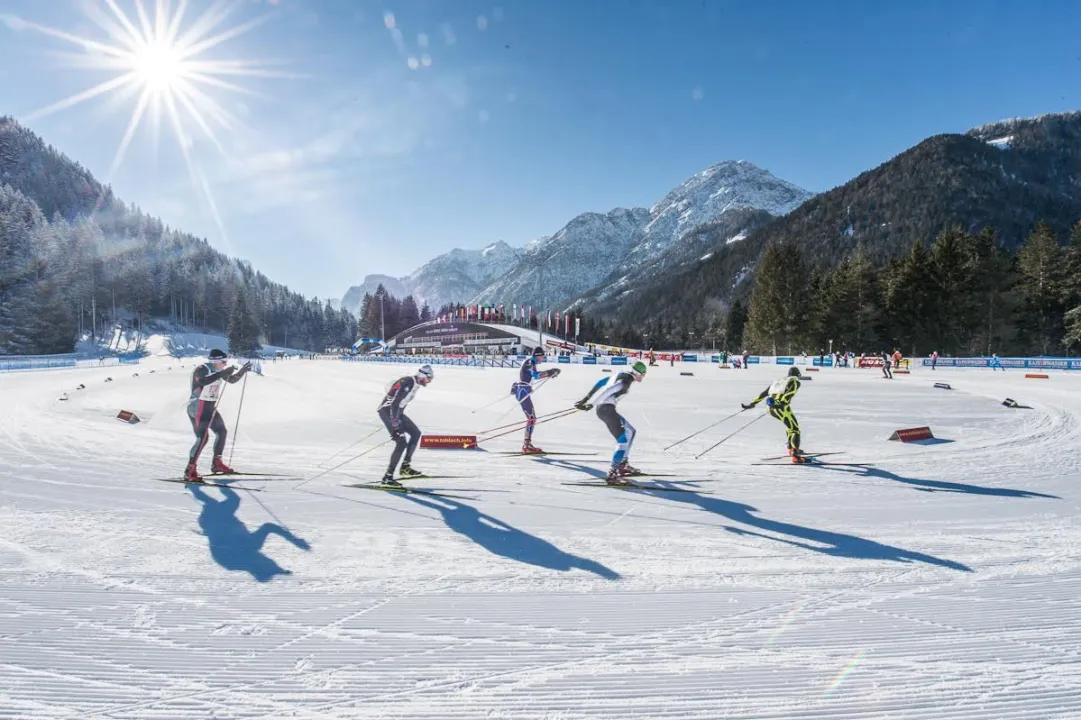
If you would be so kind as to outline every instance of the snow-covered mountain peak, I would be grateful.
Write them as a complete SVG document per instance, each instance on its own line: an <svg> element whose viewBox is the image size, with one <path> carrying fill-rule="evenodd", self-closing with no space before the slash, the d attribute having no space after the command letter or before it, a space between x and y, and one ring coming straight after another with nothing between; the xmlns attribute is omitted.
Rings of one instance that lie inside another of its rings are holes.
<svg viewBox="0 0 1081 720"><path fill-rule="evenodd" d="M617 207L605 212L587 212L577 215L555 234L537 238L516 249L500 240L479 250L454 250L437 257L400 281L416 298L436 307L446 302L497 302L542 305L572 298L609 280L627 275L637 268L654 261L696 229L733 211L758 210L777 216L786 214L814 195L747 161L735 160L715 164L694 173L650 209ZM734 226L734 236L745 228Z"/></svg>
<svg viewBox="0 0 1081 720"><path fill-rule="evenodd" d="M693 175L671 191L649 210L654 217L651 225L655 228L669 230L679 237L693 227L714 218L728 209L754 208L766 211L775 216L786 215L814 194L778 178L768 171L744 160L720 162Z"/></svg>

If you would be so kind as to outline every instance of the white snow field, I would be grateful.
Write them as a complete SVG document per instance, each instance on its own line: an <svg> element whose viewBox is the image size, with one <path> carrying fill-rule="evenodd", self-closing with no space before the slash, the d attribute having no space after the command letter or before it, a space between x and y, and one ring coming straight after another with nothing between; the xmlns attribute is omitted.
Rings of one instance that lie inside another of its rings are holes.
<svg viewBox="0 0 1081 720"><path fill-rule="evenodd" d="M520 448L518 433L483 444L480 451L418 450L414 466L443 478L415 482L459 497L406 496L342 486L380 478L390 445L311 481L232 479L261 493L155 481L180 474L193 436L184 411L192 362L152 358L140 366L2 375L0 386L0 718L32 719L383 718L714 719L819 718L1081 718L1081 462L1081 374L1026 381L1021 372L917 370L888 382L875 370L825 369L804 385L795 403L807 451L845 451L825 459L866 465L809 467L754 464L784 452L783 428L758 407L665 453L662 448L740 408L785 368L654 367L619 407L639 431L631 461L642 469L676 474L648 481L690 492L642 491L565 484L602 477L614 443L594 413L538 425L534 442L547 450L598 455L531 458L498 455ZM266 374L227 388L221 411L231 432L244 396L233 462L238 469L311 478L325 459L378 427L375 408L386 385L413 367L298 360L264 364ZM428 433L471 433L519 419L509 392L516 370L435 367L435 382L420 391L407 412ZM600 367L562 366L562 374L536 391L538 413L570 407L603 374ZM892 430L928 424L943 442L910 445L886 441ZM385 440L383 430L325 467ZM143 420L134 426L115 419L119 409L135 411ZM755 420L700 460L694 455ZM1031 409L1005 409L1006 396Z"/></svg>

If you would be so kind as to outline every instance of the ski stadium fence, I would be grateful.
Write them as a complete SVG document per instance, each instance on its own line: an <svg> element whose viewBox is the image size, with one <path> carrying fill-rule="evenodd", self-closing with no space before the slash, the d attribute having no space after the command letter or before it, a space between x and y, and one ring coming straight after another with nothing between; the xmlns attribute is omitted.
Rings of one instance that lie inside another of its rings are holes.
<svg viewBox="0 0 1081 720"><path fill-rule="evenodd" d="M518 368L525 357L517 358L509 356L501 358L496 358L464 356L378 355L346 355L341 357L345 362L368 363L401 364L419 365L424 364L475 367Z"/></svg>
<svg viewBox="0 0 1081 720"><path fill-rule="evenodd" d="M452 365L460 366L517 368L528 356L523 355L492 358L484 356L368 355L341 356L344 361L374 363ZM999 365L1005 369L1081 370L1081 358L1063 358L1041 357L1037 358L999 358ZM764 365L822 367L833 367L831 356L748 356L747 365ZM636 356L617 356L564 355L546 358L549 363L618 366L627 365L636 360L647 358ZM936 368L990 368L993 364L992 358L947 358L939 357ZM675 354L675 362L720 364L722 358L720 354L700 353ZM902 367L914 365L930 368L932 364L930 358L903 358ZM864 368L881 368L881 359L876 356L865 358ZM670 363L672 353L657 353L658 364ZM856 357L850 367L855 369L861 359ZM729 362L742 356L728 355Z"/></svg>
<svg viewBox="0 0 1081 720"><path fill-rule="evenodd" d="M121 365L131 365L138 364L139 360L138 356L108 356L103 358L91 357L81 354L73 353L71 354L37 355L7 356L0 355L0 372L28 371L71 368L109 367Z"/></svg>

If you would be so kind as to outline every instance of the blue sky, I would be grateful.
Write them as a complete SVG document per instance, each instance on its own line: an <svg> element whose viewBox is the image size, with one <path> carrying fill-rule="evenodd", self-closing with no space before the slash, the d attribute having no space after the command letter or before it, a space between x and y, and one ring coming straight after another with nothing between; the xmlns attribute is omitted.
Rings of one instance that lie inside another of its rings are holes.
<svg viewBox="0 0 1081 720"><path fill-rule="evenodd" d="M203 113L216 144L182 111L194 174L168 124L156 136L143 121L116 172L110 170L137 101L113 92L47 115L33 112L118 75L118 71L85 68L86 49L40 30L41 26L116 45L87 8L108 14L104 0L0 0L0 114L11 114L114 187L121 197L175 226L208 238L212 244L304 294L335 298L370 273L403 274L452 247L478 248L501 238L514 246L556 231L579 212L652 204L691 174L718 161L743 158L809 190L829 190L932 134L961 131L989 121L1081 108L1081 4L1075 2L792 0L487 0L240 0L211 34L252 21L257 24L203 52L201 60L275 60L273 77L225 77L257 95L202 85L203 93L234 118L227 129ZM189 27L212 3L190 0L181 28ZM135 0L114 0L137 25ZM143 0L152 18L155 0Z"/></svg>

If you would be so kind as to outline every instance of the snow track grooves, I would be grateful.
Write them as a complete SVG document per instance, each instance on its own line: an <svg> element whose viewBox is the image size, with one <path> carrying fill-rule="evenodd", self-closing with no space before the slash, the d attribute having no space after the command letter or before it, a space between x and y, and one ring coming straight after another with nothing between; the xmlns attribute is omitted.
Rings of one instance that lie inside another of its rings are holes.
<svg viewBox="0 0 1081 720"><path fill-rule="evenodd" d="M712 413L680 410L702 403L724 407L754 396L777 368L685 378L660 366L619 407L639 429L634 464L703 483L710 495L623 492L560 485L603 469L611 438L593 415L582 414L538 429L538 445L568 452L602 451L595 457L552 462L466 453L419 451L416 466L492 492L448 501L343 491L332 474L297 492L283 481L262 496L149 482L181 464L191 438L183 407L186 371L89 382L80 399L56 404L57 377L74 387L80 372L0 379L0 706L1 720L242 720L416 718L423 720L743 720L786 719L1039 720L1081 717L1081 524L1075 497L1081 392L1056 376L1054 389L981 373L935 374L973 392L939 393L910 382L880 383L870 374L824 371L801 391L798 410L808 444L871 463L871 472L748 465L778 452L784 434L772 420L757 423L699 462L692 456L733 429L721 428L670 454L660 449L715 419ZM303 473L374 427L369 406L402 368L286 362L249 381L235 464L242 469ZM426 432L453 432L493 424L504 406L481 418L467 410L505 393L513 372L443 368L434 387L420 393L409 412ZM537 398L540 412L571 404L597 377L596 369L567 367ZM923 447L884 442L882 431L919 422L952 443ZM109 415L112 405L153 411L153 422L129 427ZM378 451L344 470L364 479L383 470ZM303 423L279 405L283 397L307 402ZM1007 412L992 399L1013 396L1035 409ZM223 413L231 429L239 395L227 394Z"/></svg>

